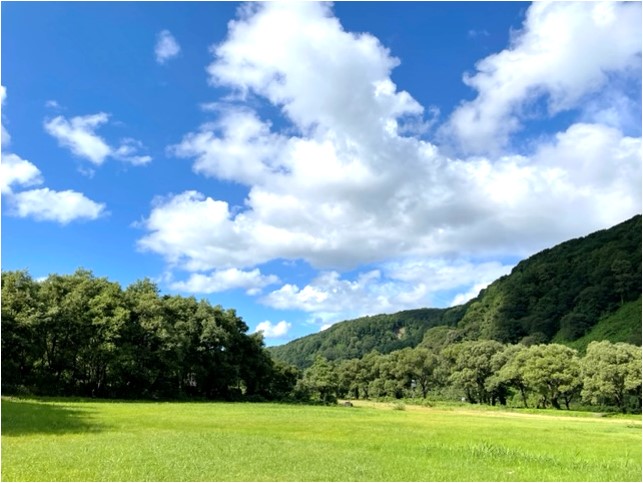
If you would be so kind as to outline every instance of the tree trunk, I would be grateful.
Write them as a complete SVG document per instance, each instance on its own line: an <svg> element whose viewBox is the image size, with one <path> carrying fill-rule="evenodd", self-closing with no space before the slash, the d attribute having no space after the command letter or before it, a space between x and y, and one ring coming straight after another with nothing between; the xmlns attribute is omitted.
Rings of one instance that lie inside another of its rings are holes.
<svg viewBox="0 0 643 483"><path fill-rule="evenodd" d="M520 386L520 391L524 406L526 409L528 406L525 388L522 386Z"/></svg>

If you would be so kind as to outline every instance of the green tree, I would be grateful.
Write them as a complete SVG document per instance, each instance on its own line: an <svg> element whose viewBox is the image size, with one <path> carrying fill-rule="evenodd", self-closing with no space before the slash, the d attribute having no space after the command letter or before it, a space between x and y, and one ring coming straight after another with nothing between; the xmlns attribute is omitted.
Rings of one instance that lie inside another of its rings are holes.
<svg viewBox="0 0 643 483"><path fill-rule="evenodd" d="M497 391L503 387L509 387L517 390L520 394L524 406L528 408L528 388L523 376L523 369L529 353L527 347L521 344L507 346L505 350L497 354L493 357L492 364L494 372L487 382L487 389L490 391Z"/></svg>
<svg viewBox="0 0 643 483"><path fill-rule="evenodd" d="M295 397L295 387L302 374L300 370L294 366L278 360L273 360L272 374L269 386L269 398L279 400L287 400Z"/></svg>
<svg viewBox="0 0 643 483"><path fill-rule="evenodd" d="M622 306L626 298L631 291L636 282L636 276L633 271L631 263L627 260L622 258L618 258L611 264L611 269L614 279L614 288L620 298L620 305Z"/></svg>
<svg viewBox="0 0 643 483"><path fill-rule="evenodd" d="M397 362L397 372L398 376L404 383L407 388L419 388L422 398L426 398L429 389L437 384L435 373L438 366L438 357L432 352L425 348L419 347L413 349L407 348L399 351L399 358Z"/></svg>
<svg viewBox="0 0 643 483"><path fill-rule="evenodd" d="M304 372L303 379L304 385L315 395L317 399L325 404L337 402L337 394L339 387L339 382L333 366L328 360L321 356L317 356L313 365Z"/></svg>
<svg viewBox="0 0 643 483"><path fill-rule="evenodd" d="M42 362L41 354L35 342L39 334L38 324L41 316L42 306L40 296L40 285L32 279L26 270L25 271L3 272L1 280L2 293L1 300L1 338L2 370L1 379L3 393L12 392L21 387L28 390L33 388L39 367Z"/></svg>
<svg viewBox="0 0 643 483"><path fill-rule="evenodd" d="M492 406L497 402L506 406L508 396L512 393L512 389L517 389L520 393L525 407L527 407L526 391L526 387L520 375L521 354L525 354L526 347L519 344L507 346L501 351L494 354L491 358L491 366L492 374L486 379L485 388L490 395Z"/></svg>
<svg viewBox="0 0 643 483"><path fill-rule="evenodd" d="M121 390L133 397L170 397L180 390L179 374L181 365L178 364L175 328L169 319L172 313L168 310L168 306L160 296L158 286L147 278L129 285L124 292L126 303L132 315L126 330L127 340L118 370L120 378Z"/></svg>
<svg viewBox="0 0 643 483"><path fill-rule="evenodd" d="M359 399L360 393L360 375L362 368L362 360L355 358L351 359L339 361L336 365L336 370L338 378L339 388L339 394L342 398L347 396L353 399Z"/></svg>
<svg viewBox="0 0 643 483"><path fill-rule="evenodd" d="M594 341L588 345L586 355L582 361L583 388L581 394L583 399L593 404L614 404L624 412L626 411L628 395L639 396L641 386L641 348L629 344L621 343L614 344L607 341Z"/></svg>
<svg viewBox="0 0 643 483"><path fill-rule="evenodd" d="M380 363L383 359L381 354L377 351L371 351L361 358L358 370L356 382L359 387L360 396L365 399L368 399L370 395L370 384L379 377L380 367Z"/></svg>
<svg viewBox="0 0 643 483"><path fill-rule="evenodd" d="M486 387L487 380L493 373L492 357L504 349L504 345L496 341L490 340L481 340L479 341L468 341L447 347L442 352L450 366L450 372L449 381L456 387L462 390L468 401L472 403L492 403L491 395Z"/></svg>
<svg viewBox="0 0 643 483"><path fill-rule="evenodd" d="M81 319L84 324L77 353L78 361L74 378L81 394L95 396L107 396L110 392L111 374L114 363L119 354L120 341L123 327L127 324L130 314L124 303L122 292L120 286L103 278L96 278L89 274L83 274L84 279L76 286L75 290L79 295L79 305L85 309L85 315Z"/></svg>
<svg viewBox="0 0 643 483"><path fill-rule="evenodd" d="M545 407L550 404L557 409L561 409L559 399L563 400L568 410L571 401L581 390L580 363L576 350L559 344L529 346L522 368L522 377L526 385L542 397L541 404Z"/></svg>

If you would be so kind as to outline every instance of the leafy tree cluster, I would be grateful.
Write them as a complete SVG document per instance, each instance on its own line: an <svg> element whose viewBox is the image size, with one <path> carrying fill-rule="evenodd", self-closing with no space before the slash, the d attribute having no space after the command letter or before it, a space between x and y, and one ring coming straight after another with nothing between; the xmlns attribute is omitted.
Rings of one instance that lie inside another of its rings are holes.
<svg viewBox="0 0 643 483"><path fill-rule="evenodd" d="M247 335L248 327L236 313L191 297L160 295L157 286L149 280L138 281L123 290L119 284L97 277L87 270L79 270L71 275L52 275L42 281L36 281L25 271L2 272L2 392L27 391L43 395L133 398L170 398L193 397L216 399L231 399L244 395L248 397L282 398L292 391L298 376L297 369L280 362L274 362L265 348L260 334Z"/></svg>
<svg viewBox="0 0 643 483"><path fill-rule="evenodd" d="M581 358L576 350L560 344L508 345L492 340L479 340L449 344L437 353L425 347L409 348L383 355L374 351L359 359L329 361L319 355L312 366L306 370L300 383L315 398L327 403L340 397L356 399L383 398L425 398L433 391L449 388L451 393L471 403L495 405L506 405L511 397L524 406L561 409L564 405L568 410L573 400L587 404L633 411L641 411L641 348L627 343L591 342L585 356Z"/></svg>

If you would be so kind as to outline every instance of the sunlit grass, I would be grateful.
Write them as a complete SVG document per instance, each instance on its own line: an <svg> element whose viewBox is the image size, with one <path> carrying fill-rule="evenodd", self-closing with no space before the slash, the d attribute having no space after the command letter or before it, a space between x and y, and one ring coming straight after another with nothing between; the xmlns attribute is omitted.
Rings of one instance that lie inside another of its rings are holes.
<svg viewBox="0 0 643 483"><path fill-rule="evenodd" d="M355 403L354 408L269 404L120 402L23 400L2 398L2 480L7 481L417 481L641 481L641 423L640 419L579 418L497 411L479 411L472 408L425 408L408 405L400 412L388 404Z"/></svg>

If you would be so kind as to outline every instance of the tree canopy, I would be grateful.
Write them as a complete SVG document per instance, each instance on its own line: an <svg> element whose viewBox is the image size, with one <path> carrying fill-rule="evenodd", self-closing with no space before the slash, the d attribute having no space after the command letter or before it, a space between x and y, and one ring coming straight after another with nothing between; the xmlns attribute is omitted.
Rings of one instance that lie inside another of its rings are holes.
<svg viewBox="0 0 643 483"><path fill-rule="evenodd" d="M52 275L42 281L33 280L26 271L2 272L2 389L9 392L28 391L38 394L133 398L158 398L201 397L213 399L228 399L242 397L281 397L292 391L298 372L286 364L274 362L265 348L261 334L247 334L248 327L233 309L226 309L192 297L160 295L157 286L149 280L138 281L123 290L120 285L81 269L70 275Z"/></svg>

